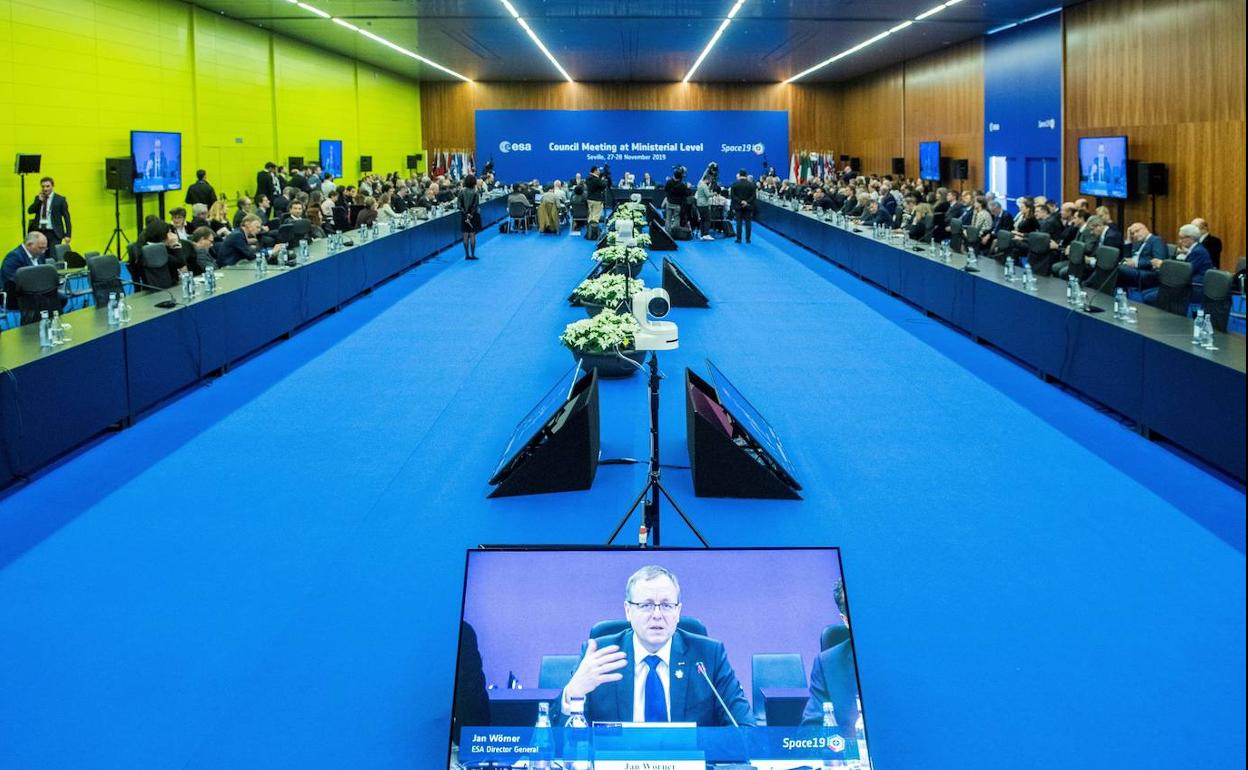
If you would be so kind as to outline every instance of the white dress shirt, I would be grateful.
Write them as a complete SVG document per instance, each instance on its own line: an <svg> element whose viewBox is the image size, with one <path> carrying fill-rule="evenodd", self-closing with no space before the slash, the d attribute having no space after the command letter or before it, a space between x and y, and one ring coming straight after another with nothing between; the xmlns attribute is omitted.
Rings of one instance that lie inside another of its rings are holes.
<svg viewBox="0 0 1248 770"><path fill-rule="evenodd" d="M634 685L633 712L632 722L645 722L645 687L649 672L649 666L644 659L652 654L645 650L634 632L633 637ZM663 686L666 704L666 713L671 721L670 694L670 657L672 644L670 638L665 645L653 654L659 656L658 673Z"/></svg>

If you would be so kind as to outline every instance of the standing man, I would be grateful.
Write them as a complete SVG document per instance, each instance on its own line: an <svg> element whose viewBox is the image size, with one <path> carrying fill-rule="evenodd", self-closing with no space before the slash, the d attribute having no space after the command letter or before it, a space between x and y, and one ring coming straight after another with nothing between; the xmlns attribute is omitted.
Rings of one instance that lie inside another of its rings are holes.
<svg viewBox="0 0 1248 770"><path fill-rule="evenodd" d="M71 221L66 198L54 192L54 179L45 176L40 181L41 192L27 210L33 217L28 230L43 233L49 245L54 246L61 243L69 244L71 239Z"/></svg>
<svg viewBox="0 0 1248 770"><path fill-rule="evenodd" d="M202 204L210 207L216 200L216 193L213 187L206 179L206 170L200 169L196 171L196 182L188 187L185 202L193 207L196 204Z"/></svg>
<svg viewBox="0 0 1248 770"><path fill-rule="evenodd" d="M271 201L280 190L281 186L278 181L277 166L272 161L265 164L264 169L257 174L256 188L255 193L267 195Z"/></svg>
<svg viewBox="0 0 1248 770"><path fill-rule="evenodd" d="M738 171L738 176L730 188L731 207L738 221L738 225L735 242L740 243L744 231L745 240L747 244L751 242L752 228L752 222L757 194L757 187L749 178L746 169L742 168Z"/></svg>
<svg viewBox="0 0 1248 770"><path fill-rule="evenodd" d="M590 174L586 182L586 186L588 205L588 222L600 222L605 204L605 198L606 184L600 175L597 165L590 168Z"/></svg>

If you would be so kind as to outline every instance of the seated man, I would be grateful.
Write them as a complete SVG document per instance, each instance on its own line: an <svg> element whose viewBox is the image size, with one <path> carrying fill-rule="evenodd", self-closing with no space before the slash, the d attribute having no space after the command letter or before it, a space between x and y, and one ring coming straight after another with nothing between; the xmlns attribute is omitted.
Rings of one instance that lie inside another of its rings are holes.
<svg viewBox="0 0 1248 770"><path fill-rule="evenodd" d="M557 233L559 229L559 222L560 214L566 202L565 192L561 180L555 180L550 191L543 193L539 209L539 231Z"/></svg>
<svg viewBox="0 0 1248 770"><path fill-rule="evenodd" d="M0 266L0 289L6 293L8 310L17 310L16 283L16 273L20 268L43 264L48 247L48 241L45 235L38 231L32 231L27 233L22 243L5 255ZM62 294L62 305L66 299Z"/></svg>
<svg viewBox="0 0 1248 770"><path fill-rule="evenodd" d="M1127 235L1130 245L1130 256L1123 259L1118 272L1118 285L1123 288L1136 289L1143 291L1158 286L1158 271L1162 261L1168 258L1167 246L1158 235L1152 234L1144 224L1138 222L1128 226Z"/></svg>
<svg viewBox="0 0 1248 770"><path fill-rule="evenodd" d="M1192 278L1193 296L1198 298L1203 289L1203 281L1204 273L1214 267L1211 255L1200 239L1202 234L1198 227L1191 224L1180 226L1178 239L1179 253L1176 258L1192 265Z"/></svg>
<svg viewBox="0 0 1248 770"><path fill-rule="evenodd" d="M587 722L693 722L700 726L731 726L733 718L740 725L754 725L753 715L742 689L728 661L722 642L678 629L681 605L679 584L675 575L663 567L650 565L637 570L626 582L625 614L631 629L587 642L582 658L562 694L562 711L568 715L581 700ZM708 677L732 714L726 715L707 682ZM705 679L697 666L705 665Z"/></svg>
<svg viewBox="0 0 1248 770"><path fill-rule="evenodd" d="M879 225L893 228L893 218L891 214L875 200L872 200L867 203L867 208L860 221L864 226Z"/></svg>
<svg viewBox="0 0 1248 770"><path fill-rule="evenodd" d="M854 738L856 725L859 717L858 698L858 684L852 639L847 639L823 651L817 656L810 675L810 697L803 711L802 725L821 725L823 721L823 703L831 703L840 733L847 741ZM834 597L838 607L842 624L848 627L843 584L838 580L833 588Z"/></svg>
<svg viewBox="0 0 1248 770"><path fill-rule="evenodd" d="M196 275L202 274L208 265L215 269L217 265L214 253L214 234L210 228L201 227L193 231L190 238L191 250L186 256L187 267Z"/></svg>
<svg viewBox="0 0 1248 770"><path fill-rule="evenodd" d="M238 228L229 233L217 248L216 263L221 267L227 267L245 261L256 259L257 253L253 243L260 233L261 229L261 223L259 217L253 214L248 214L242 219ZM285 250L285 244L277 244L273 250L279 253Z"/></svg>

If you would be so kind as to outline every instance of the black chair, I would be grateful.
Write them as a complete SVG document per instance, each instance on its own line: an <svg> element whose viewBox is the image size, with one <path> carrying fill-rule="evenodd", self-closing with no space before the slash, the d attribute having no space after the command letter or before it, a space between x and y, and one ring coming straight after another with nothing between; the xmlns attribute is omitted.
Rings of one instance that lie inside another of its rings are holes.
<svg viewBox="0 0 1248 770"><path fill-rule="evenodd" d="M1202 305L1215 330L1226 333L1231 306L1231 292L1232 274L1226 271L1212 269L1205 272L1204 277Z"/></svg>
<svg viewBox="0 0 1248 770"><path fill-rule="evenodd" d="M561 689L568 683L580 660L580 655L542 655L541 660L537 685L538 689Z"/></svg>
<svg viewBox="0 0 1248 770"><path fill-rule="evenodd" d="M1085 269L1086 244L1081 241L1073 241L1068 248L1067 259L1053 264L1051 270L1054 276L1064 280L1073 275L1078 280L1082 280Z"/></svg>
<svg viewBox="0 0 1248 770"><path fill-rule="evenodd" d="M1192 265L1186 261L1176 260L1163 260L1159 270L1159 286L1154 304L1158 308L1177 315L1186 316L1191 300Z"/></svg>
<svg viewBox="0 0 1248 770"><path fill-rule="evenodd" d="M1040 276L1046 276L1051 275L1055 252L1050 248L1050 237L1048 233L1041 231L1027 233L1026 240L1029 263L1034 274Z"/></svg>
<svg viewBox="0 0 1248 770"><path fill-rule="evenodd" d="M508 203L508 213L510 221L509 227L512 232L527 232L531 207L526 203L519 201L514 201Z"/></svg>
<svg viewBox="0 0 1248 770"><path fill-rule="evenodd" d="M173 273L170 269L168 249L164 244L155 243L142 246L142 277L139 282L161 289L168 289L175 285Z"/></svg>
<svg viewBox="0 0 1248 770"><path fill-rule="evenodd" d="M1012 245L1014 232L1012 231L999 230L991 247L990 255L994 260L1000 264L1004 265Z"/></svg>
<svg viewBox="0 0 1248 770"><path fill-rule="evenodd" d="M1176 244L1172 243L1168 243L1166 244L1168 259L1176 259L1177 255L1178 248Z"/></svg>
<svg viewBox="0 0 1248 770"><path fill-rule="evenodd" d="M922 225L922 232L918 241L924 243L929 243L932 241L936 226L936 219L934 214L929 214L924 219Z"/></svg>
<svg viewBox="0 0 1248 770"><path fill-rule="evenodd" d="M97 255L86 258L86 264L95 307L108 307L110 294L120 294L124 292L123 283L120 276L120 262L114 255Z"/></svg>
<svg viewBox="0 0 1248 770"><path fill-rule="evenodd" d="M848 626L838 623L826 626L821 633L820 644L820 650L825 651L849 639L850 635Z"/></svg>
<svg viewBox="0 0 1248 770"><path fill-rule="evenodd" d="M65 304L65 299L59 292L59 277L56 267L50 264L21 267L15 272L14 289L16 308L20 314L20 324L25 325L38 322L43 311L61 311Z"/></svg>
<svg viewBox="0 0 1248 770"><path fill-rule="evenodd" d="M967 251L978 253L980 245L979 240L982 234L981 229L973 226L966 226L963 231L964 237L964 244Z"/></svg>
<svg viewBox="0 0 1248 770"><path fill-rule="evenodd" d="M127 245L126 249L127 257L127 269L130 275L132 282L139 283L145 282L143 275L143 263L142 256L143 244L134 242Z"/></svg>
<svg viewBox="0 0 1248 770"><path fill-rule="evenodd" d="M770 726L780 726L767 718L766 709L766 702L762 692L763 688L778 688L807 689L807 683L803 660L799 653L757 653L752 656L752 693L753 711L757 722L764 722Z"/></svg>
<svg viewBox="0 0 1248 770"><path fill-rule="evenodd" d="M607 620L596 622L590 630L589 638L598 638L627 630L630 626L629 621L622 620ZM687 632L703 636L707 636L707 629L701 621L691 616L682 616L678 622L678 628Z"/></svg>
<svg viewBox="0 0 1248 770"><path fill-rule="evenodd" d="M964 227L963 223L960 219L954 218L949 223L950 247L953 252L960 254L964 252Z"/></svg>
<svg viewBox="0 0 1248 770"><path fill-rule="evenodd" d="M572 223L572 229L576 230L588 223L588 201L571 202L570 208L570 212Z"/></svg>
<svg viewBox="0 0 1248 770"><path fill-rule="evenodd" d="M1108 246L1099 246L1095 253L1096 264L1090 275L1085 282L1094 291L1112 295L1116 292L1116 280L1120 259L1120 252L1116 247Z"/></svg>

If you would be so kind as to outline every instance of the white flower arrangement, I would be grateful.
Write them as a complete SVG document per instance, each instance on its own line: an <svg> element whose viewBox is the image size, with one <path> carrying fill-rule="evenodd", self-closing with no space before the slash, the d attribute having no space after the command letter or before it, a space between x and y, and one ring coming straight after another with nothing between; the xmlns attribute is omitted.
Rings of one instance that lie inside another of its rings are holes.
<svg viewBox="0 0 1248 770"><path fill-rule="evenodd" d="M594 260L599 262L605 266L612 267L621 263L638 264L645 262L648 256L645 248L634 246L625 247L618 245L609 245L595 251L592 256Z"/></svg>
<svg viewBox="0 0 1248 770"><path fill-rule="evenodd" d="M636 334L639 330L639 326L635 318L630 314L623 315L609 312L602 312L592 317L575 321L567 325L559 340L571 350L589 354L600 354L618 350L630 350Z"/></svg>
<svg viewBox="0 0 1248 770"><path fill-rule="evenodd" d="M579 302L604 306L610 308L616 308L628 298L628 292L635 293L645 288L644 281L638 278L627 279L625 275L608 273L595 278L584 281L573 291L573 298Z"/></svg>
<svg viewBox="0 0 1248 770"><path fill-rule="evenodd" d="M634 224L635 228L643 227L647 224L645 207L641 204L629 202L619 204L613 212L611 220L612 223L619 219L630 219Z"/></svg>
<svg viewBox="0 0 1248 770"><path fill-rule="evenodd" d="M650 248L652 242L649 233L639 233L635 232L633 236L633 245L643 248ZM610 230L606 235L608 245L616 245L618 234L615 230Z"/></svg>

